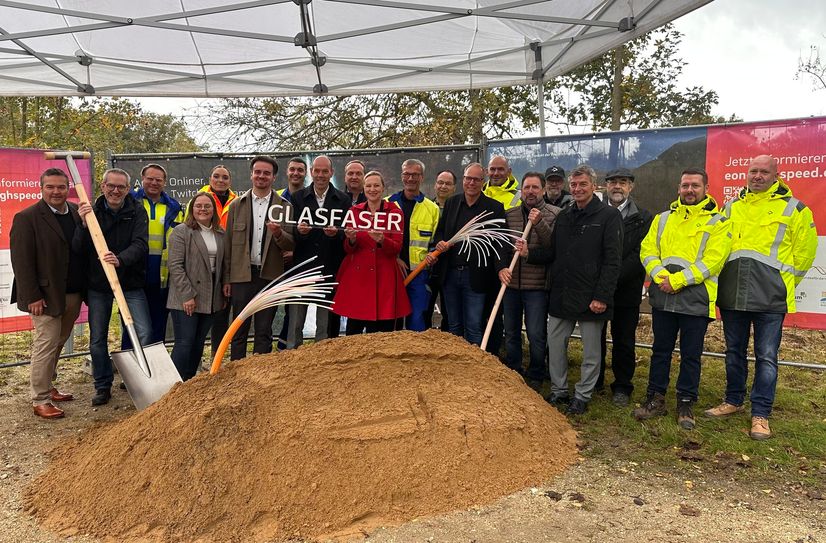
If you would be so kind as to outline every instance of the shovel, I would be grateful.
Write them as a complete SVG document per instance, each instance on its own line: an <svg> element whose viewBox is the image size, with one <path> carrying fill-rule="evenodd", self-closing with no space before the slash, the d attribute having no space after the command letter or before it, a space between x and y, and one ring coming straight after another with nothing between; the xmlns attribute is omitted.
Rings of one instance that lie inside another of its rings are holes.
<svg viewBox="0 0 826 543"><path fill-rule="evenodd" d="M122 291L115 267L101 259L101 264L114 294L122 320L133 346L133 350L112 352L112 359L125 384L132 400L138 410L142 410L159 399L177 383L182 381L163 342L141 347L131 314ZM73 158L90 158L90 152L46 152L43 157L47 160L65 159L75 188L81 203L90 203ZM106 241L94 212L86 215L86 222L99 257L109 251Z"/></svg>

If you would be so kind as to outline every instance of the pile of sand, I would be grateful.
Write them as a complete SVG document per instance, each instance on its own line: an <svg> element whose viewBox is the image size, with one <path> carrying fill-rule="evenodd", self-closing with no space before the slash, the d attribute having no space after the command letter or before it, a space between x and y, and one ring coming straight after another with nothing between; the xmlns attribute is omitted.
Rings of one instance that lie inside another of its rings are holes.
<svg viewBox="0 0 826 543"><path fill-rule="evenodd" d="M49 467L27 491L26 508L56 532L126 539L184 541L257 541L296 537L311 538L348 534L488 502L528 486L540 485L576 459L575 433L564 418L493 357L455 337L435 331L364 335L326 341L291 352L260 356L225 365L217 376L203 375L173 389L161 401L123 421L87 432L59 449Z"/></svg>

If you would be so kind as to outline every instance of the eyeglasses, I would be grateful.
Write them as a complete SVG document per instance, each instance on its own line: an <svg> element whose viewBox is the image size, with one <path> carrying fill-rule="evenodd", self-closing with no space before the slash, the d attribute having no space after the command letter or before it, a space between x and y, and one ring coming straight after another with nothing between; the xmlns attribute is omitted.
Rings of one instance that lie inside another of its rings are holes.
<svg viewBox="0 0 826 543"><path fill-rule="evenodd" d="M402 177L407 178L412 178L421 177L422 175L421 173L417 172L402 172Z"/></svg>
<svg viewBox="0 0 826 543"><path fill-rule="evenodd" d="M104 187L111 191L127 191L129 187L127 186L129 185L115 185L108 183L104 183Z"/></svg>
<svg viewBox="0 0 826 543"><path fill-rule="evenodd" d="M481 183L485 180L481 177L465 176L462 177L465 182Z"/></svg>

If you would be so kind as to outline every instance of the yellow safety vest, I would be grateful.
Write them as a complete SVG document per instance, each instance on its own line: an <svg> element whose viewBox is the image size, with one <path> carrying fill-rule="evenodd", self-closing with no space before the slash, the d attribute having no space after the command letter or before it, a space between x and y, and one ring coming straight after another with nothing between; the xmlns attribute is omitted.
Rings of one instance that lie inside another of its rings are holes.
<svg viewBox="0 0 826 543"><path fill-rule="evenodd" d="M707 196L704 200L694 205L684 205L678 200L672 203L669 209L655 217L647 234L641 244L640 259L653 283L649 289L649 298L651 306L659 310L715 318L715 302L717 295L717 277L726 261L731 245L730 223L719 212L713 197ZM667 277L676 293L672 294L663 293L657 286Z"/></svg>
<svg viewBox="0 0 826 543"><path fill-rule="evenodd" d="M737 198L727 204L724 209L724 214L731 219L733 240L730 256L720 276L720 293L717 305L723 309L760 312L791 313L796 312L795 297L795 288L807 273L814 261L818 242L817 233L811 210L792 195L792 191L779 176L775 183L767 191L756 193L744 188Z"/></svg>
<svg viewBox="0 0 826 543"><path fill-rule="evenodd" d="M497 186L493 185L489 182L484 186L483 193L487 196L502 203L506 211L521 204L519 184L515 177L511 174L507 180L501 185Z"/></svg>

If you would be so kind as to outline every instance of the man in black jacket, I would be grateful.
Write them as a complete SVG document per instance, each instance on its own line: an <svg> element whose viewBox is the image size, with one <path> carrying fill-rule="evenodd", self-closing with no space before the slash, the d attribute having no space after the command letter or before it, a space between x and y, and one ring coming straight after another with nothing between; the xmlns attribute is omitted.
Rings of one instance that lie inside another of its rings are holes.
<svg viewBox="0 0 826 543"><path fill-rule="evenodd" d="M462 227L479 214L489 210L492 214L483 220L502 219L504 227L505 211L501 203L484 195L481 191L485 176L485 171L481 164L473 163L466 167L463 178L463 193L452 196L446 202L435 235L436 247L443 252L438 263L439 269L436 275L441 278L444 298L447 308L449 332L464 337L470 344L481 345L484 324L489 315L484 314L485 298L490 286L498 283L498 271L508 265L504 261L494 256L479 260L473 252L466 251L459 255L460 245L451 247L446 242Z"/></svg>
<svg viewBox="0 0 826 543"><path fill-rule="evenodd" d="M578 321L582 337L583 355L580 380L575 387L575 394L567 413L577 415L585 412L599 374L600 354L600 337L604 322L612 317L614 292L621 265L622 237L622 222L620 212L604 203L593 194L596 188L596 174L590 166L580 164L570 173L569 183L574 204L564 208L557 218L550 248L538 248L529 252L524 244L519 244L521 254L528 257L528 263L548 263L551 283L548 327L549 369L552 385L550 402L558 405L569 400L567 376L568 365L566 345Z"/></svg>
<svg viewBox="0 0 826 543"><path fill-rule="evenodd" d="M334 281L344 256L343 240L344 232L340 225L327 226L323 228L313 228L306 222L300 222L296 228L295 248L293 254L294 267L315 256L316 260L302 268L302 270L322 265L324 274L331 276L330 281ZM346 212L351 206L351 199L343 192L335 188L330 181L334 173L332 163L329 157L320 154L312 163L311 170L312 183L300 191L292 194L293 217L300 217L305 208L309 208L315 218L318 208L329 210L338 209L342 211L338 220L342 221ZM303 344L303 330L307 313L307 305L289 305L289 330L287 342L287 349L297 348ZM316 341L338 336L339 318L326 309L316 305Z"/></svg>
<svg viewBox="0 0 826 543"><path fill-rule="evenodd" d="M122 290L132 316L137 334L142 345L148 345L151 340L151 321L148 304L143 290L146 272L146 260L148 253L148 219L146 211L128 192L130 187L130 177L126 171L114 168L103 173L102 196L97 199L93 207L86 202L79 206L78 212L83 222L83 227L75 230L72 249L88 258L88 319L90 331L90 348L95 390L91 405L98 406L108 403L111 397L111 386L113 382L113 370L108 348L108 333L114 295L99 260L107 262L115 267ZM96 216L106 241L109 251L99 258L86 225L86 216L93 211Z"/></svg>
<svg viewBox="0 0 826 543"><path fill-rule="evenodd" d="M619 168L608 173L605 178L607 186L607 197L609 205L617 209L622 215L623 234L622 263L614 299L614 312L611 320L612 352L612 369L615 379L611 386L614 404L622 408L629 404L633 388L632 381L636 367L635 354L635 335L639 320L639 311L645 274L645 270L640 261L640 245L648 231L652 220L651 212L638 207L630 195L634 187L635 177L629 169ZM599 390L603 387L606 363L606 343L607 325L602 329L600 374L594 389Z"/></svg>

